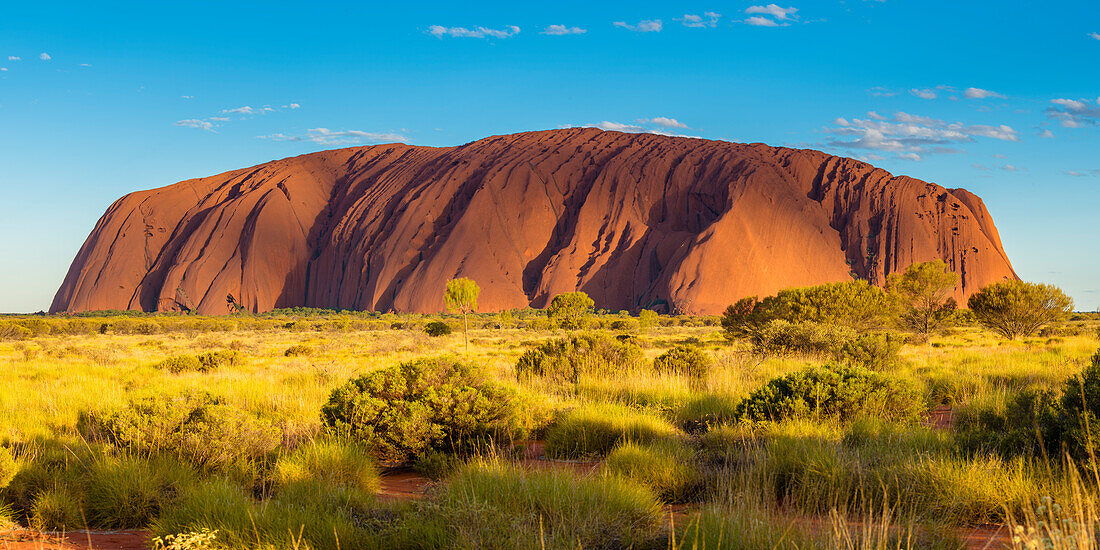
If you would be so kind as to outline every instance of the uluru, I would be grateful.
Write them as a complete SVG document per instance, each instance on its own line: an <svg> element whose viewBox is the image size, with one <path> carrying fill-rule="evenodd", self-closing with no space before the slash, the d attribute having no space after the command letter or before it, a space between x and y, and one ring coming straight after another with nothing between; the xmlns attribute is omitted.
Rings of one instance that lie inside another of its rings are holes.
<svg viewBox="0 0 1100 550"><path fill-rule="evenodd" d="M110 206L80 249L52 303L51 312L119 309L227 314L227 297L253 313L293 306L399 312L437 312L443 309L442 291L448 279L467 276L481 284L480 310L545 306L557 293L586 291L600 308L635 311L645 308L676 313L715 314L742 296L771 294L782 288L862 278L877 284L915 262L941 259L962 276L955 296L962 299L988 283L1017 278L982 200L969 192L892 174L860 161L815 151L679 137L572 128L491 137L452 148L388 144L323 151L126 195Z"/></svg>

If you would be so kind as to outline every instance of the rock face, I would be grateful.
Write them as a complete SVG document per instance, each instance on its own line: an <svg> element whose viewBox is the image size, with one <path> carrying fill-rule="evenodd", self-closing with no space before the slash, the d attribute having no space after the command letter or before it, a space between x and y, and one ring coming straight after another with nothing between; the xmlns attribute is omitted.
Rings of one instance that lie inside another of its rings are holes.
<svg viewBox="0 0 1100 550"><path fill-rule="evenodd" d="M862 162L815 151L588 129L568 129L491 137L458 147L436 148L392 144L318 152L125 196L109 207L79 252L53 302L51 312L128 308L147 311L195 310L205 314L227 313L227 294L251 312L296 306L408 312L441 312L446 280L465 275L481 284L480 310L545 306L556 293L586 291L601 308L714 314L744 295L769 295L780 289L862 277L881 284L887 275L916 262L942 258L961 275L960 300L987 283L1016 277L983 202L973 194L891 174Z"/></svg>

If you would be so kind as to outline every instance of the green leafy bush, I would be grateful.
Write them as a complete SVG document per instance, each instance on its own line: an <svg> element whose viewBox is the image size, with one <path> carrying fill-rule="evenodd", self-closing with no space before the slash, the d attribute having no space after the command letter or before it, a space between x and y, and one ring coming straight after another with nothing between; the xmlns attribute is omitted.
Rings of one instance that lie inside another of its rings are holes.
<svg viewBox="0 0 1100 550"><path fill-rule="evenodd" d="M904 339L900 335L889 333L870 333L860 334L850 328L806 322L796 324L781 320L768 322L750 336L750 340L756 353L771 355L778 355L795 353L813 355L832 359L836 361L878 369L894 361Z"/></svg>
<svg viewBox="0 0 1100 550"><path fill-rule="evenodd" d="M433 547L462 548L629 548L647 547L660 538L661 508L656 496L646 487L618 477L578 477L567 471L528 471L501 463L475 462L460 469L427 504L424 514L440 522L450 540L437 542Z"/></svg>
<svg viewBox="0 0 1100 550"><path fill-rule="evenodd" d="M713 360L705 352L694 346L679 345L669 350L654 360L654 370L663 374L671 374L683 376L698 380L705 379L713 366Z"/></svg>
<svg viewBox="0 0 1100 550"><path fill-rule="evenodd" d="M311 346L304 344L295 344L286 349L284 353L284 357L290 357L309 356L313 354L314 350Z"/></svg>
<svg viewBox="0 0 1100 550"><path fill-rule="evenodd" d="M657 441L680 440L684 435L661 417L618 405L603 404L575 409L566 413L548 430L545 438L547 455L560 458L575 458L607 455L618 445L624 442L648 443Z"/></svg>
<svg viewBox="0 0 1100 550"><path fill-rule="evenodd" d="M819 419L830 418L845 421L861 416L870 416L894 420L915 419L922 407L917 389L909 382L859 367L835 366L814 366L772 380L751 394L738 405L736 415L740 420L771 421L805 418Z"/></svg>
<svg viewBox="0 0 1100 550"><path fill-rule="evenodd" d="M1054 285L1031 283L1020 281L1003 281L988 285L971 295L968 301L969 308L981 324L1009 339L1030 336L1043 327L1066 317L1072 309L1073 302L1062 290Z"/></svg>
<svg viewBox="0 0 1100 550"><path fill-rule="evenodd" d="M672 440L644 444L624 442L617 446L607 457L602 466L605 472L627 478L647 486L667 502L676 503L688 501L700 494L700 478L692 449L680 441Z"/></svg>
<svg viewBox="0 0 1100 550"><path fill-rule="evenodd" d="M281 443L282 434L274 425L246 412L228 405L221 400L204 393L188 393L177 395L159 395L132 401L124 408L106 411L82 412L78 419L78 428L85 437L93 441L103 441L132 451L173 454L185 458L197 467L215 469L250 463L274 450Z"/></svg>
<svg viewBox="0 0 1100 550"><path fill-rule="evenodd" d="M531 427L530 409L523 404L515 392L490 381L478 368L446 358L417 360L374 372L349 381L332 392L321 413L323 423L331 430L364 441L381 460L406 461L429 449L444 450L450 452L469 452L491 442L501 443L524 437Z"/></svg>
<svg viewBox="0 0 1100 550"><path fill-rule="evenodd" d="M628 372L638 367L643 359L641 349L631 341L623 341L600 334L592 333L571 336L549 341L534 349L528 351L520 357L515 367L517 378L528 376L544 377L556 382L576 384L581 376L605 376Z"/></svg>
<svg viewBox="0 0 1100 550"><path fill-rule="evenodd" d="M584 292L571 292L555 296L546 310L550 320L565 330L574 330L583 329L588 326L595 302Z"/></svg>
<svg viewBox="0 0 1100 550"><path fill-rule="evenodd" d="M755 296L744 298L728 307L720 320L727 338L733 339L755 333L771 321L781 320L794 324L808 323L841 325L856 330L865 330L886 325L895 317L897 311L895 301L886 291L863 280L857 280L797 288L789 288L758 301Z"/></svg>
<svg viewBox="0 0 1100 550"><path fill-rule="evenodd" d="M611 322L609 326L611 330L623 332L632 332L636 331L640 328L639 321L632 319L619 319Z"/></svg>
<svg viewBox="0 0 1100 550"><path fill-rule="evenodd" d="M434 337L439 337L452 334L453 331L450 325L441 321L433 321L425 325L424 330L427 335Z"/></svg>

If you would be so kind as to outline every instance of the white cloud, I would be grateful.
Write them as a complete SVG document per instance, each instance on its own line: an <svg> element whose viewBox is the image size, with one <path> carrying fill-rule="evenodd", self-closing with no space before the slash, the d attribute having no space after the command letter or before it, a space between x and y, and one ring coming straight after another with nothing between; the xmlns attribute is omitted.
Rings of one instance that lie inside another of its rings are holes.
<svg viewBox="0 0 1100 550"><path fill-rule="evenodd" d="M988 167L978 163L972 163L972 167L973 167L978 170L983 171L988 171Z"/></svg>
<svg viewBox="0 0 1100 550"><path fill-rule="evenodd" d="M173 125L185 127L196 128L213 132L215 127L214 123L207 121L196 119L186 119L175 122Z"/></svg>
<svg viewBox="0 0 1100 550"><path fill-rule="evenodd" d="M1092 32L1088 35L1092 38L1096 40L1100 40L1100 33L1094 32Z"/></svg>
<svg viewBox="0 0 1100 550"><path fill-rule="evenodd" d="M48 61L52 59L50 55L44 52L39 55L39 59L44 61Z"/></svg>
<svg viewBox="0 0 1100 550"><path fill-rule="evenodd" d="M546 27L541 33L542 34L555 36L570 35L583 34L587 32L587 30L579 27L568 27L564 25L554 24Z"/></svg>
<svg viewBox="0 0 1100 550"><path fill-rule="evenodd" d="M849 124L848 120L842 117L839 117L834 120L834 124L836 124L840 126L848 126Z"/></svg>
<svg viewBox="0 0 1100 550"><path fill-rule="evenodd" d="M1098 105L1093 105L1088 100L1054 99L1050 102L1055 106L1049 107L1046 111L1049 118L1060 120L1062 127L1075 128L1100 125L1100 99L1097 100Z"/></svg>
<svg viewBox="0 0 1100 550"><path fill-rule="evenodd" d="M745 14L761 14L770 15L779 20L790 20L798 18L792 16L799 10L795 7L783 8L775 4L769 4L765 6L751 6L745 10Z"/></svg>
<svg viewBox="0 0 1100 550"><path fill-rule="evenodd" d="M930 89L911 89L910 92L911 94L920 98L929 100L937 98L937 94L934 90Z"/></svg>
<svg viewBox="0 0 1100 550"><path fill-rule="evenodd" d="M879 114L875 111L870 111L866 113L868 117L875 120L887 120L887 118Z"/></svg>
<svg viewBox="0 0 1100 550"><path fill-rule="evenodd" d="M6 72L9 70L5 67L0 67L0 72Z"/></svg>
<svg viewBox="0 0 1100 550"><path fill-rule="evenodd" d="M663 28L663 23L659 18L654 20L643 20L634 26L621 21L614 22L613 25L617 27L637 32L660 32Z"/></svg>
<svg viewBox="0 0 1100 550"><path fill-rule="evenodd" d="M897 153L897 157L904 160L921 161L922 159L920 155L916 153Z"/></svg>
<svg viewBox="0 0 1100 550"><path fill-rule="evenodd" d="M830 146L854 149L884 151L894 153L899 158L917 160L914 156L960 152L956 145L975 141L976 136L1004 141L1019 141L1018 131L1006 125L966 125L960 122L949 123L929 117L898 112L889 120L876 114L866 119L836 119L836 126L826 130L838 137L828 142Z"/></svg>
<svg viewBox="0 0 1100 550"><path fill-rule="evenodd" d="M8 60L11 61L21 61L21 57L15 56L8 56Z"/></svg>
<svg viewBox="0 0 1100 550"><path fill-rule="evenodd" d="M380 133L355 130L331 130L324 127L309 129L305 136L296 136L279 133L263 136L257 136L263 139L269 139L277 141L293 141L297 142L308 141L323 145L349 145L365 143L407 142L408 140L405 136L395 133Z"/></svg>
<svg viewBox="0 0 1100 550"><path fill-rule="evenodd" d="M221 117L215 116L213 117L209 117L208 120L222 122L232 120L228 117Z"/></svg>
<svg viewBox="0 0 1100 550"><path fill-rule="evenodd" d="M477 27L472 29L468 29L464 27L448 27L437 25L433 25L428 28L427 33L438 38L442 38L445 36L453 37L476 38L507 38L515 35L521 32L520 27L512 25L506 27L502 29L494 29L483 27Z"/></svg>
<svg viewBox="0 0 1100 550"><path fill-rule="evenodd" d="M291 103L286 107L288 108L294 110L292 109L297 109L301 108L301 105L297 103Z"/></svg>
<svg viewBox="0 0 1100 550"><path fill-rule="evenodd" d="M673 19L681 22L685 27L697 28L716 27L721 16L720 14L707 11L702 16L695 14L686 14L681 18Z"/></svg>
<svg viewBox="0 0 1100 550"><path fill-rule="evenodd" d="M1041 130L1038 134L1040 138L1052 139L1055 137L1052 131L1048 129Z"/></svg>
<svg viewBox="0 0 1100 550"><path fill-rule="evenodd" d="M771 27L776 27L781 26L772 20L764 17L758 16L753 16L744 20L744 23L754 26Z"/></svg>
<svg viewBox="0 0 1100 550"><path fill-rule="evenodd" d="M684 129L689 128L687 125L673 118L665 117L656 117L649 119L638 119L639 123L647 124L652 124L668 128L679 128Z"/></svg>
<svg viewBox="0 0 1100 550"><path fill-rule="evenodd" d="M969 87L964 92L964 97L971 99L1000 98L1005 98L1004 95L991 91L973 87Z"/></svg>
<svg viewBox="0 0 1100 550"><path fill-rule="evenodd" d="M91 64L87 63L82 63L78 65L81 67L85 67L87 68L92 66Z"/></svg>
<svg viewBox="0 0 1100 550"><path fill-rule="evenodd" d="M871 95L877 97L891 97L897 95L897 92L893 91L881 86L876 86L868 90Z"/></svg>
<svg viewBox="0 0 1100 550"><path fill-rule="evenodd" d="M222 114L235 114L245 116L264 114L276 111L271 106L266 106L254 108L246 105L241 107L228 109L224 109L219 112Z"/></svg>
<svg viewBox="0 0 1100 550"><path fill-rule="evenodd" d="M1001 169L1005 171L1016 172L1024 170L1023 168L1014 166L1015 165L1007 164L1001 167Z"/></svg>
<svg viewBox="0 0 1100 550"><path fill-rule="evenodd" d="M1076 171L1067 171L1067 174L1072 176L1079 177L1083 177L1089 175L1087 174L1082 172Z"/></svg>

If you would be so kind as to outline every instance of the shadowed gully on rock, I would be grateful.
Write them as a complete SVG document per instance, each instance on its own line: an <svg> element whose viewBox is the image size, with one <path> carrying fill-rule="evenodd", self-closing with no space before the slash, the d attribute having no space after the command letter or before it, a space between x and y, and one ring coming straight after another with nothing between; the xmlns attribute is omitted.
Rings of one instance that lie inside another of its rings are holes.
<svg viewBox="0 0 1100 550"><path fill-rule="evenodd" d="M458 147L437 148L392 144L323 151L124 196L107 210L79 252L53 302L51 312L120 309L228 313L227 295L250 312L297 306L407 312L441 312L445 282L454 277L471 277L481 285L481 311L546 305L555 294L577 290L588 293L600 308L714 314L743 296L771 294L782 288L861 278L882 284L888 275L915 262L942 259L962 277L956 296L961 299L990 282L1016 278L989 213L977 195L886 172L860 161L807 150L590 129L567 129L490 137Z"/></svg>

